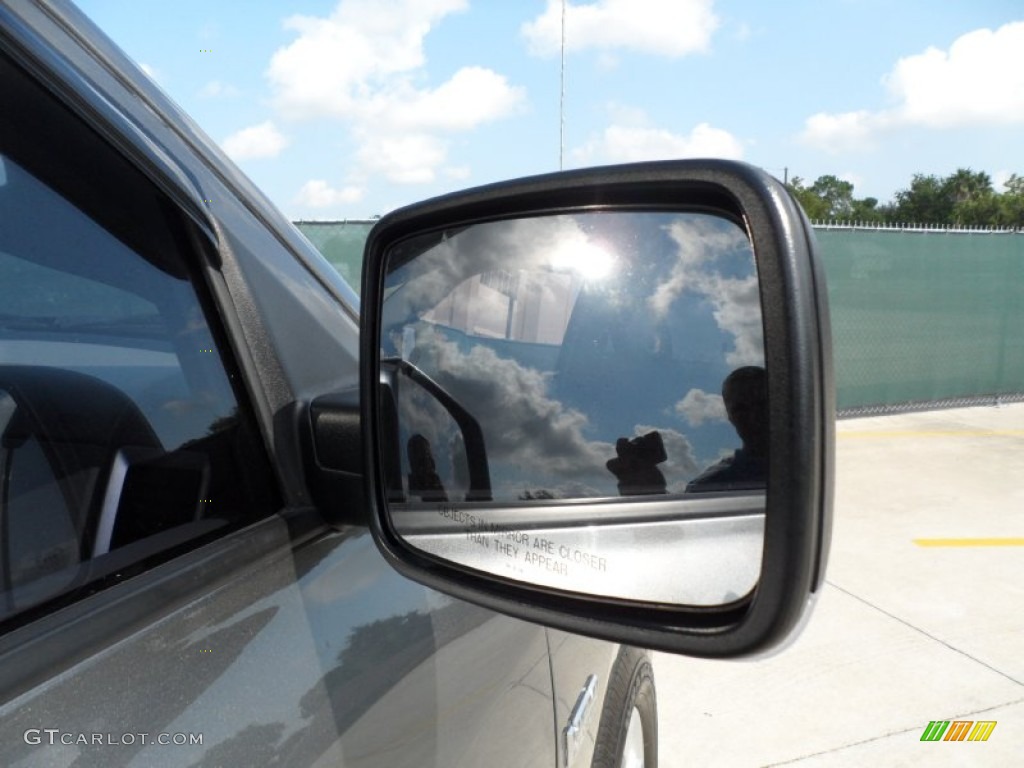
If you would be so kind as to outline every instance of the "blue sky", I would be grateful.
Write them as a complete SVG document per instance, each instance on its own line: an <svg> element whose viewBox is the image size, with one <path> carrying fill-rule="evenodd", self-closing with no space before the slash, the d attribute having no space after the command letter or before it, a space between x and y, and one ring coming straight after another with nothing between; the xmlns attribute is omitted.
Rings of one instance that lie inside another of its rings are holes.
<svg viewBox="0 0 1024 768"><path fill-rule="evenodd" d="M436 194L517 176L581 166L670 157L717 156L743 159L776 174L810 180L832 173L855 183L855 195L888 201L917 172L945 175L962 166L988 172L999 186L1011 172L1024 173L1024 9L1018 0L803 0L785 3L750 0L566 0L565 109L560 108L562 2L553 0L298 0L287 2L79 0L79 6L156 79L292 219L363 219Z"/></svg>

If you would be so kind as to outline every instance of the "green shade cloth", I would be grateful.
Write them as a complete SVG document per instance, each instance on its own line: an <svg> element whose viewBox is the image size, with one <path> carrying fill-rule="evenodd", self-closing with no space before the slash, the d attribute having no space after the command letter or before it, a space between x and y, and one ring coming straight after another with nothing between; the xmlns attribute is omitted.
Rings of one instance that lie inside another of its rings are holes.
<svg viewBox="0 0 1024 768"><path fill-rule="evenodd" d="M342 276L358 295L361 289L361 273L364 245L370 231L377 221L371 220L349 220L347 221L300 221L295 223L298 228Z"/></svg>
<svg viewBox="0 0 1024 768"><path fill-rule="evenodd" d="M816 234L826 269L832 316L838 406L839 410L915 402L926 402L1024 393L1024 234L1004 232L984 232L817 229Z"/></svg>

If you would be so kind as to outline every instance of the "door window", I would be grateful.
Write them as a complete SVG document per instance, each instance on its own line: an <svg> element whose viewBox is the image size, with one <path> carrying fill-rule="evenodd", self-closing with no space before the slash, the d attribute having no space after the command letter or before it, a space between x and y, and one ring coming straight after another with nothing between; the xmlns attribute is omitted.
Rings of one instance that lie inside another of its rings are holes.
<svg viewBox="0 0 1024 768"><path fill-rule="evenodd" d="M2 618L88 585L127 575L275 510L264 456L228 372L234 370L218 331L212 325L184 217L132 165L8 61L0 60L0 77L22 108L0 121L0 614Z"/></svg>

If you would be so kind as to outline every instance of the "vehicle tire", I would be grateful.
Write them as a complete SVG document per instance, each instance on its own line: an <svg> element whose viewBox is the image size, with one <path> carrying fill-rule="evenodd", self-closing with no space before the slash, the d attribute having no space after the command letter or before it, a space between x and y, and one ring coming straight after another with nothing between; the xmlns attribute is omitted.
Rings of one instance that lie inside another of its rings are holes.
<svg viewBox="0 0 1024 768"><path fill-rule="evenodd" d="M640 649L624 646L620 650L611 672L597 735L592 763L592 768L657 768L658 740L656 695L653 671L648 654Z"/></svg>

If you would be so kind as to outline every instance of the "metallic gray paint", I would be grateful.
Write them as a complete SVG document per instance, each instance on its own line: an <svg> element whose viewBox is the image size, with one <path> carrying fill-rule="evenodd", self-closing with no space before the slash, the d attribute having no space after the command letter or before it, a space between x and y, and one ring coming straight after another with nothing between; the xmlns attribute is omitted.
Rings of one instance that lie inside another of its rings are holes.
<svg viewBox="0 0 1024 768"><path fill-rule="evenodd" d="M293 552L286 545L234 572L228 581L207 585L173 611L154 609L161 617L126 636L101 640L99 651L0 707L0 737L6 764L148 765L312 765L325 758L354 766L544 765L554 762L550 722L551 685L543 630L438 595L393 575L364 529L326 535ZM127 734L149 734L152 741L160 734L202 734L202 745L168 746L136 744L61 745L97 734L123 741ZM57 745L26 743L25 732L57 729ZM93 618L98 623L118 607L110 604Z"/></svg>
<svg viewBox="0 0 1024 768"><path fill-rule="evenodd" d="M605 680L615 648L609 644L556 633L550 668L546 630L450 599L401 577L384 562L364 527L330 531L324 523L294 525L274 517L58 611L0 638L0 740L5 765L217 765L500 766L555 765L556 723L565 721L579 687L591 673ZM197 225L197 244L211 253L207 275L252 397L288 504L300 505L310 498L300 463L301 419L310 400L356 379L358 303L354 293L209 139L76 9L64 2L0 3L0 26L40 72L152 178ZM203 734L202 746L59 744L68 738L165 733ZM31 744L30 730L56 729L57 744Z"/></svg>

